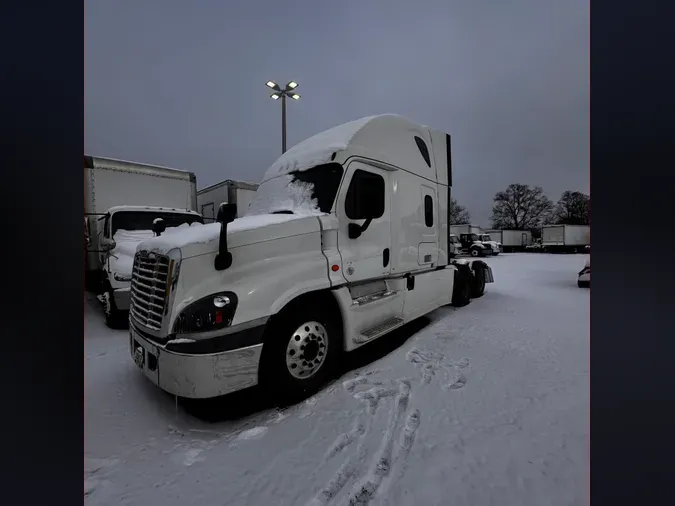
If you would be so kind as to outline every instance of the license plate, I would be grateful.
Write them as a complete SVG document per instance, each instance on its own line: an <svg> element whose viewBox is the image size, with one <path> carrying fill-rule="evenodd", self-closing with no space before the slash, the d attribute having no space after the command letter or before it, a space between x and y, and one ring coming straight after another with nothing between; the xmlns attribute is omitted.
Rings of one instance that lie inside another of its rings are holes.
<svg viewBox="0 0 675 506"><path fill-rule="evenodd" d="M138 346L134 351L133 358L138 367L142 369L144 366L145 355L144 350L142 347Z"/></svg>

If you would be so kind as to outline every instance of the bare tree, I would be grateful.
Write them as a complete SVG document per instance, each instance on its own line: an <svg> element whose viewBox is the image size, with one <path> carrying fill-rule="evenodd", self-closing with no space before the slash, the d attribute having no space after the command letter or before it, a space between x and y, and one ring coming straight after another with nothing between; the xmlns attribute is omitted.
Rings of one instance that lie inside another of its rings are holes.
<svg viewBox="0 0 675 506"><path fill-rule="evenodd" d="M450 224L463 224L470 223L471 218L469 213L464 206L458 204L454 198L451 198L450 203Z"/></svg>
<svg viewBox="0 0 675 506"><path fill-rule="evenodd" d="M538 228L550 215L554 207L552 202L544 193L541 187L532 187L522 184L511 184L506 189L495 194L492 215L492 224L493 228L524 230Z"/></svg>
<svg viewBox="0 0 675 506"><path fill-rule="evenodd" d="M590 222L590 197L582 192L568 190L563 193L557 203L554 210L553 215L556 224L588 225Z"/></svg>

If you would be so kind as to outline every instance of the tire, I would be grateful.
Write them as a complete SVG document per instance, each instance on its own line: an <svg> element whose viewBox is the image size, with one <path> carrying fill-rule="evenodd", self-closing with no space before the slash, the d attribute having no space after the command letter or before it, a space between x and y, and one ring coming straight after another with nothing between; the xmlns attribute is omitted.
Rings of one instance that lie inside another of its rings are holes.
<svg viewBox="0 0 675 506"><path fill-rule="evenodd" d="M485 292L486 281L485 270L482 266L477 266L473 271L471 286L471 298L478 298L483 296Z"/></svg>
<svg viewBox="0 0 675 506"><path fill-rule="evenodd" d="M110 328L116 330L124 329L125 325L128 321L128 311L123 311L118 309L115 302L112 288L108 286L102 295L102 301L106 325Z"/></svg>
<svg viewBox="0 0 675 506"><path fill-rule="evenodd" d="M271 324L265 334L260 372L262 388L276 400L284 404L300 402L315 393L331 378L336 366L338 357L342 350L342 333L337 319L324 309L311 306L307 309L291 308L283 311ZM309 360L302 360L305 353L309 353Z"/></svg>
<svg viewBox="0 0 675 506"><path fill-rule="evenodd" d="M471 299L472 283L473 277L469 268L461 268L456 271L454 276L453 291L451 305L458 307L462 307L468 305Z"/></svg>
<svg viewBox="0 0 675 506"><path fill-rule="evenodd" d="M477 257L481 255L481 254L478 248L474 248L470 249L470 256L475 257Z"/></svg>

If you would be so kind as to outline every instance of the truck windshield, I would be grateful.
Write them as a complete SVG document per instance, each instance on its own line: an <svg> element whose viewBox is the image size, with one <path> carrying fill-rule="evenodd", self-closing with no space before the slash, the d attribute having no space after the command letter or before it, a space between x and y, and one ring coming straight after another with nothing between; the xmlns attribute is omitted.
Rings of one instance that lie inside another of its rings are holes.
<svg viewBox="0 0 675 506"><path fill-rule="evenodd" d="M336 162L317 166L307 170L294 172L265 181L258 188L248 210L247 215L274 214L305 214L309 215L326 214L331 212L344 172L342 166Z"/></svg>
<svg viewBox="0 0 675 506"><path fill-rule="evenodd" d="M203 217L196 215L182 213L162 212L140 211L118 211L112 215L112 237L120 229L129 231L148 230L152 230L153 219L162 218L165 223L167 228L176 227L183 224L191 224L196 222L203 224Z"/></svg>

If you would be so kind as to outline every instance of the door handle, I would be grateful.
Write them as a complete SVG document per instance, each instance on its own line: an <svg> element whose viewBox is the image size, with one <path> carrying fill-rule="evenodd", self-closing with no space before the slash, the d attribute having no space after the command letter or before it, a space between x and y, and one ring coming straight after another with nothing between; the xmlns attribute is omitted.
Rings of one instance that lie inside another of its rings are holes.
<svg viewBox="0 0 675 506"><path fill-rule="evenodd" d="M383 267L387 267L389 264L390 256L390 252L389 248L385 248L383 251Z"/></svg>

